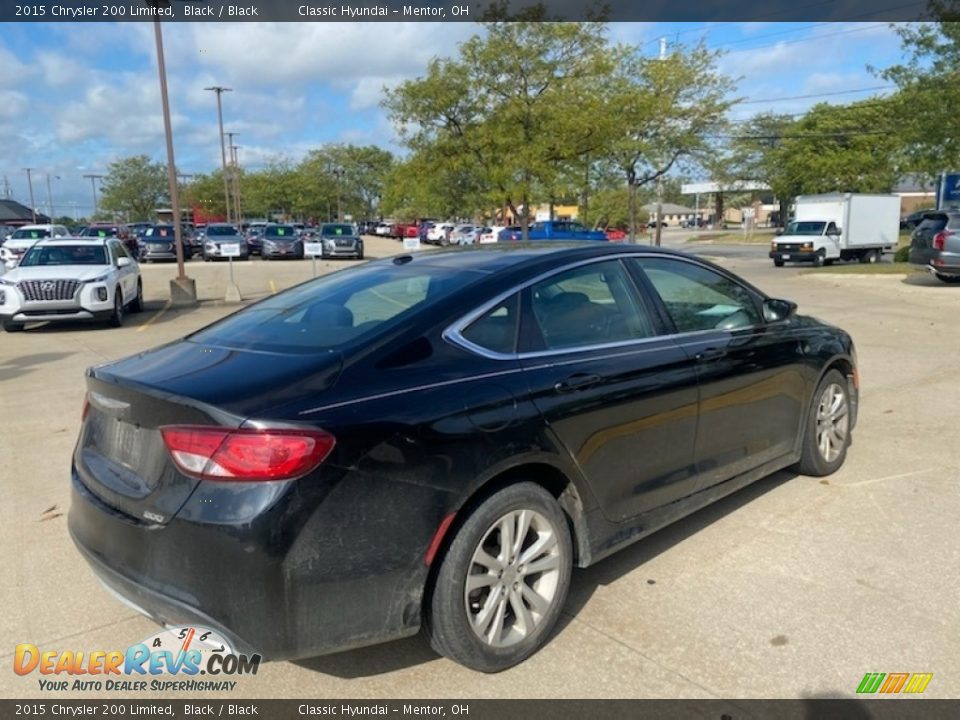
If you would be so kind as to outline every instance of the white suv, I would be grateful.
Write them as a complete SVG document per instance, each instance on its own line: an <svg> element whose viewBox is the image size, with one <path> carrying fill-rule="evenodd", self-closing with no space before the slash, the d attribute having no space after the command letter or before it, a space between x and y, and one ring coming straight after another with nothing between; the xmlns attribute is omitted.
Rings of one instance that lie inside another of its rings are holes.
<svg viewBox="0 0 960 720"><path fill-rule="evenodd" d="M117 238L79 238L67 237L38 240L27 250L17 267L0 276L0 322L6 332L21 330L26 322L70 320L106 320L112 326L121 326L126 311L138 312L143 308L140 268Z"/></svg>
<svg viewBox="0 0 960 720"><path fill-rule="evenodd" d="M27 225L17 229L5 238L0 249L0 259L7 268L13 268L28 249L40 239L52 237L66 237L70 234L66 227L60 225L44 224Z"/></svg>

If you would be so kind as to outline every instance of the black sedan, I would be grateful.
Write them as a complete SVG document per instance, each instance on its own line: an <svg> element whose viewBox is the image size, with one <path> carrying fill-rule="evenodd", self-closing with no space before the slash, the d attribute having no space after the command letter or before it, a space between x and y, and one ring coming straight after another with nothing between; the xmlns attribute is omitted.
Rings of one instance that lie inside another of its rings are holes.
<svg viewBox="0 0 960 720"><path fill-rule="evenodd" d="M305 657L415 634L425 624L434 649L469 667L490 673L517 664L545 643L564 606L573 566L586 567L658 529L781 468L816 476L833 473L843 464L857 417L858 388L854 343L842 330L796 314L793 302L771 298L723 269L680 253L600 244L539 243L494 245L402 255L323 276L252 305L172 344L89 370L83 423L73 459L69 532L95 572L108 586L159 622L198 624L221 633L238 649L276 659Z"/></svg>
<svg viewBox="0 0 960 720"><path fill-rule="evenodd" d="M138 241L138 257L141 262L150 262L158 260L177 260L176 250L175 229L173 225L155 225L145 231ZM193 255L193 248L189 242L186 234L182 232L183 248L183 260L190 260Z"/></svg>

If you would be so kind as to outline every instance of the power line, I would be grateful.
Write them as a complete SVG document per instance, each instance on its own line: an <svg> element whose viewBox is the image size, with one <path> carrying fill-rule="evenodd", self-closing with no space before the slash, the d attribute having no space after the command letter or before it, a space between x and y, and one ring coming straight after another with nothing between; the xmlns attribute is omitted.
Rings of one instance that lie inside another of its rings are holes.
<svg viewBox="0 0 960 720"><path fill-rule="evenodd" d="M791 96L783 96L770 98L758 99L741 100L734 104L738 105L755 104L761 103L785 101L826 97L865 92L884 90L895 89L897 85L884 85L880 86L875 86L837 91Z"/></svg>

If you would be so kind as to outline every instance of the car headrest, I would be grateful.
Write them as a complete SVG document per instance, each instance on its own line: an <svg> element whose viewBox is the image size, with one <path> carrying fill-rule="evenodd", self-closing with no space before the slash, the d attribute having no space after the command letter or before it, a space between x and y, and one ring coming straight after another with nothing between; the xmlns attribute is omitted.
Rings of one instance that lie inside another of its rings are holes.
<svg viewBox="0 0 960 720"><path fill-rule="evenodd" d="M330 327L352 327L354 319L353 313L349 309L344 306L332 303L316 303L308 308L304 315L303 321L306 323L329 326Z"/></svg>

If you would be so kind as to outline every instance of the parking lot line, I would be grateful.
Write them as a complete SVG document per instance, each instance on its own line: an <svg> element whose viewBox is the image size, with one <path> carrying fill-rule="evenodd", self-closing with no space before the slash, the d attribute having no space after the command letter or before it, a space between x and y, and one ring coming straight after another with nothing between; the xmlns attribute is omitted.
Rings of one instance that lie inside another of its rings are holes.
<svg viewBox="0 0 960 720"><path fill-rule="evenodd" d="M269 279L269 285L271 293L271 294L275 294L277 293L277 289L275 283L273 279Z"/></svg>
<svg viewBox="0 0 960 720"><path fill-rule="evenodd" d="M167 300L164 306L155 314L137 328L138 333L147 329L150 325L161 317L169 308L171 304L172 300Z"/></svg>

